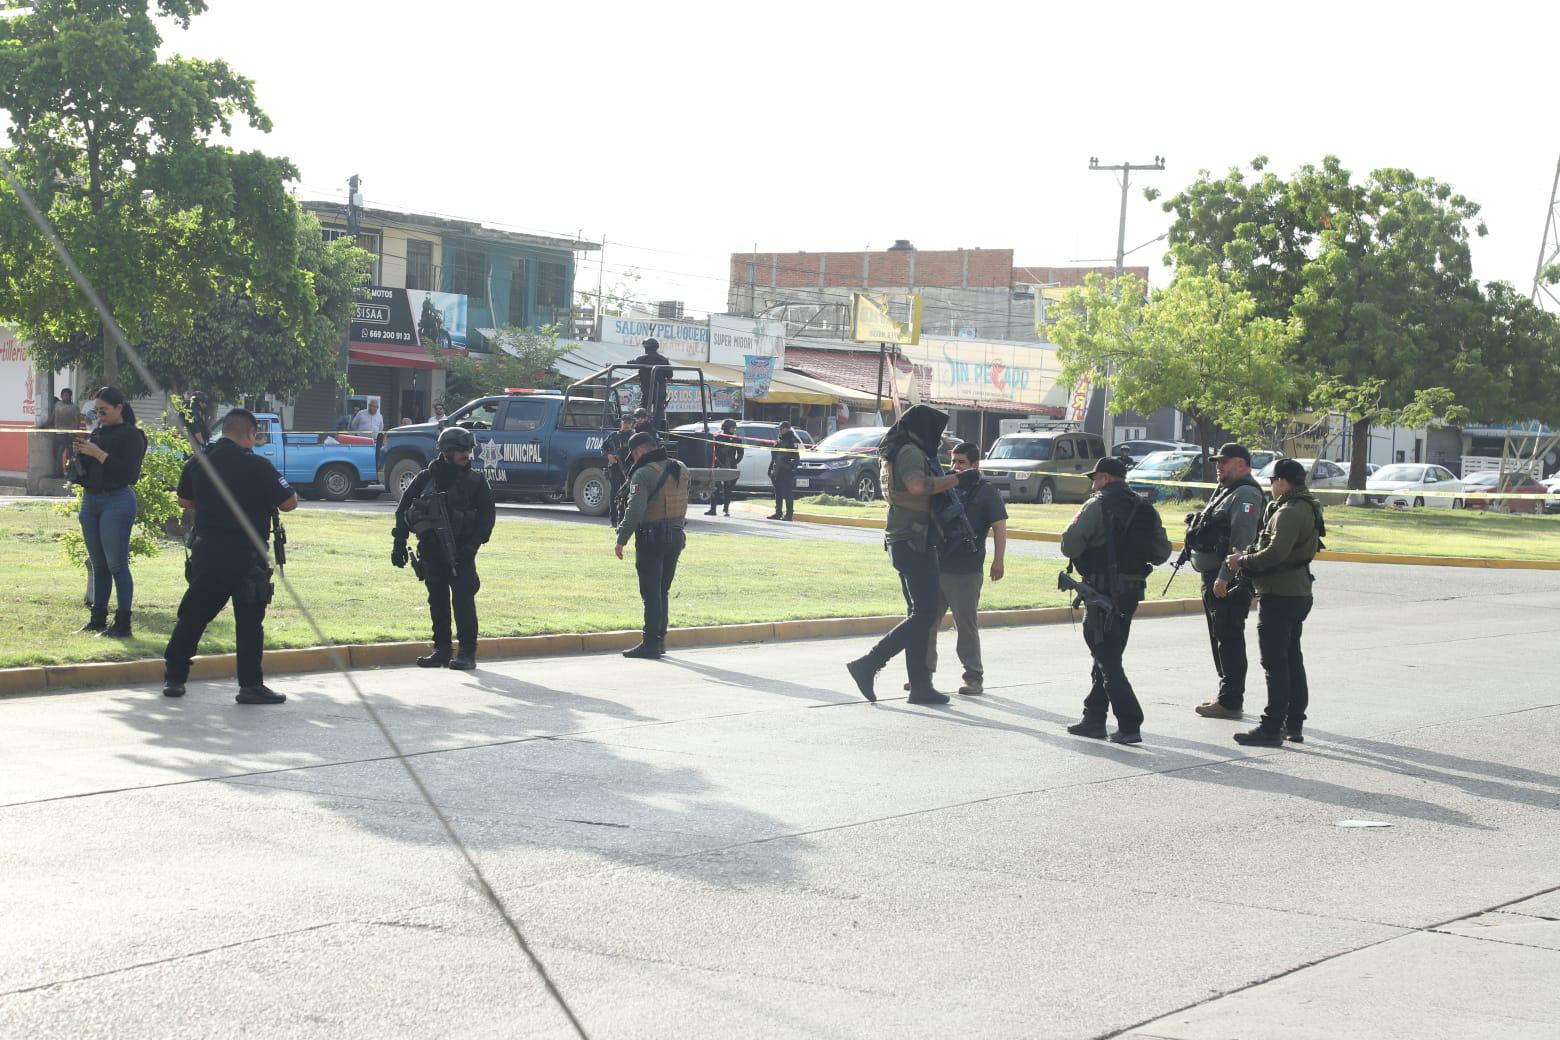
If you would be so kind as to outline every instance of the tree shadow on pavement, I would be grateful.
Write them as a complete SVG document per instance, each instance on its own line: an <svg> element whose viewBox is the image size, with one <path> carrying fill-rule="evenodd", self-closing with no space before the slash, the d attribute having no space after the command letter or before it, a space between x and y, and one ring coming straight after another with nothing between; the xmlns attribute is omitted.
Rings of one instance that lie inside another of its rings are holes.
<svg viewBox="0 0 1560 1040"><path fill-rule="evenodd" d="M441 702L438 687L458 673L436 672L416 697L370 699L443 812L479 857L516 852L535 854L555 850L675 873L701 875L695 853L792 831L792 825L744 802L686 758L568 736L606 728L616 731L665 721L641 713L630 704L543 685L482 668L461 684L504 699L498 705L464 696L467 707ZM185 700L164 700L155 689L112 697L107 714L127 733L118 743L135 745L113 753L140 768L141 785L166 786L169 773L187 780L217 781L252 795L286 817L300 794L357 827L398 843L438 845L445 837L381 735L348 692L336 685L327 698L296 694L286 706L259 709L235 704L226 695L214 699L194 684ZM765 877L780 886L792 876L797 847L776 848Z"/></svg>

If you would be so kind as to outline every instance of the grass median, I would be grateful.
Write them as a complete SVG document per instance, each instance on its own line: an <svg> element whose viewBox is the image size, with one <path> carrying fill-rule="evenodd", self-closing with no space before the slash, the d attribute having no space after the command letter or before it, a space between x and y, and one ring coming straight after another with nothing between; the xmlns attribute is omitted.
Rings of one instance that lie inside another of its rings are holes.
<svg viewBox="0 0 1560 1040"><path fill-rule="evenodd" d="M1433 508L1390 510L1328 505L1324 500L1329 551L1544 561L1560 561L1560 515L1513 514ZM1010 529L1060 533L1078 510L1078 505L1009 504ZM882 502L863 503L828 497L798 501L799 511L853 517L882 516L887 508ZM1201 507L1198 502L1170 502L1157 505L1172 539L1181 536L1185 514Z"/></svg>
<svg viewBox="0 0 1560 1040"><path fill-rule="evenodd" d="M880 547L824 538L800 540L698 533L690 537L673 591L672 625L680 626L891 614L904 610L897 579ZM76 523L50 502L0 507L0 543L4 560L0 625L6 633L0 667L160 657L184 589L182 549L171 543L156 557L134 561L136 637L124 643L74 633L87 616L82 604L85 573L62 558L59 541ZM606 525L503 521L479 558L481 634L489 636L582 632L637 628L642 617L631 553L617 561ZM390 567L389 516L301 510L288 516L288 574L332 642L349 643L427 639L429 634L425 593L410 571ZM1055 589L1056 560L1010 557L1004 581L986 584L982 607L998 609L1063 605L1066 597ZM281 590L267 615L268 648L311 646L319 641ZM231 611L223 611L202 644L204 654L233 650ZM1169 592L1169 599L1197 595L1196 578L1184 571ZM1160 598L1162 579L1151 583L1150 598Z"/></svg>

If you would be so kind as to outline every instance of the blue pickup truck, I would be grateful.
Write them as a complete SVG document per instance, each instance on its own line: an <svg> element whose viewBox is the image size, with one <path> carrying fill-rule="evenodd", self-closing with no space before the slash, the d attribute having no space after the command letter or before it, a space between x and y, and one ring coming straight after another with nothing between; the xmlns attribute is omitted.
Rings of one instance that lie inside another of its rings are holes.
<svg viewBox="0 0 1560 1040"><path fill-rule="evenodd" d="M253 452L268 459L286 479L307 497L321 497L331 501L343 501L362 488L376 481L376 451L374 438L346 433L289 433L284 430L280 415L260 412L256 416L261 432ZM213 431L214 436L221 434L219 428Z"/></svg>
<svg viewBox="0 0 1560 1040"><path fill-rule="evenodd" d="M571 388L569 392L516 389L471 401L448 416L443 425L471 429L477 444L473 464L487 477L498 499L539 498L555 501L571 499L583 514L604 517L610 506L604 442L609 433L617 428L616 407L598 387L590 397ZM384 433L377 470L389 493L398 497L437 453L438 422L401 426ZM707 494L714 480L736 480L736 470L690 465L693 496Z"/></svg>

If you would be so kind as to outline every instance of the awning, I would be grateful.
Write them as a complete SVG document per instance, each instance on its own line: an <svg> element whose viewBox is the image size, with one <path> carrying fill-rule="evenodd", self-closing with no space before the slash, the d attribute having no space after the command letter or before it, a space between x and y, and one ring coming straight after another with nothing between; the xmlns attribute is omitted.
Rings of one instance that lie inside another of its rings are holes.
<svg viewBox="0 0 1560 1040"><path fill-rule="evenodd" d="M438 369L444 366L425 353L408 353L353 345L349 345L349 359L354 362L400 368L423 369Z"/></svg>
<svg viewBox="0 0 1560 1040"><path fill-rule="evenodd" d="M774 374L769 393L760 403L830 405L841 401L857 409L872 409L877 402L874 396L795 372L782 370ZM744 374L742 369L732 366L702 362L698 365L704 372L708 381L739 387L743 385ZM885 408L892 408L892 401L885 398Z"/></svg>

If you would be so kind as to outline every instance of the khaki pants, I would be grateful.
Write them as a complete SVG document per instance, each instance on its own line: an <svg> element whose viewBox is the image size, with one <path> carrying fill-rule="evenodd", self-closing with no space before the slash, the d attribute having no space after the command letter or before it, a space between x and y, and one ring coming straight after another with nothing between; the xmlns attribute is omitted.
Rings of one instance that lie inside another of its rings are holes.
<svg viewBox="0 0 1560 1040"><path fill-rule="evenodd" d="M978 570L967 574L942 572L940 576L941 593L939 606L927 653L928 671L935 672L937 665L937 633L947 612L951 610L957 635L956 651L963 668L963 679L967 682L981 682L983 678L978 622L979 601L983 582L983 573Z"/></svg>

